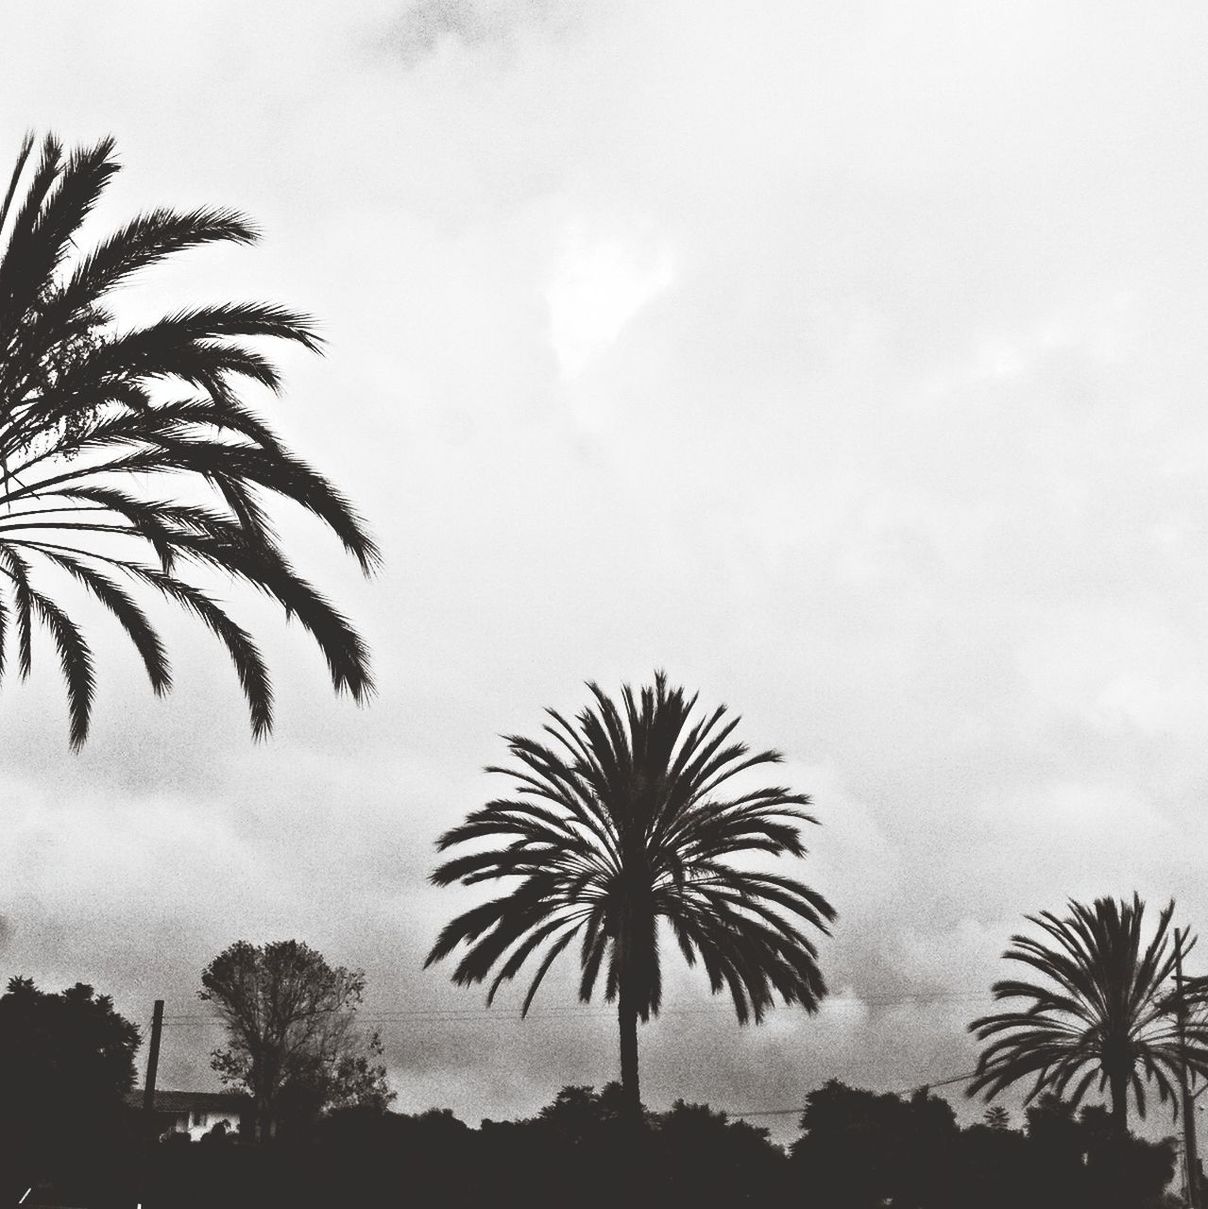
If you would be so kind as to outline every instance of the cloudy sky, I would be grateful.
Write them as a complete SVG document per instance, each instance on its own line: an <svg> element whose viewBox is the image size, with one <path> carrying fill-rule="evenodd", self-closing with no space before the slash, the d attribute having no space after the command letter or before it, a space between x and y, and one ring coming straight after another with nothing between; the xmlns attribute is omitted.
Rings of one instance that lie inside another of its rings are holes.
<svg viewBox="0 0 1208 1209"><path fill-rule="evenodd" d="M700 979L674 964L665 1016L642 1033L645 1100L661 1109L679 1095L735 1110L793 1106L827 1077L893 1090L967 1071L975 1058L964 1025L986 1007L1002 949L1025 913L1107 893L1178 899L1182 921L1208 929L1208 409L1208 228L1202 218L1208 187L1208 13L1195 3L701 3L697 0L373 0L367 3L50 3L8 11L0 57L0 144L14 154L27 127L83 142L112 132L126 167L95 219L97 232L150 205L230 204L252 214L266 234L258 248L194 252L126 294L131 318L201 299L269 297L315 313L330 346L324 360L287 352L285 398L263 403L282 432L352 495L383 545L385 570L365 583L323 531L284 516L300 566L355 617L373 647L379 694L367 710L331 696L318 652L249 599L242 604L276 667L280 712L271 741L252 744L234 676L203 632L168 618L178 686L166 704L154 701L130 652L97 617L101 688L92 740L70 755L62 690L48 649L32 681L0 694L0 975L27 974L49 989L88 980L140 1022L162 996L170 1015L196 1014L199 970L230 941L297 937L369 975L367 1017L381 1022L400 1110L447 1105L468 1121L530 1113L566 1083L602 1083L616 1074L615 1022L605 1009L576 1007L570 978L549 981L530 1020L420 964L441 922L476 896L427 887L435 837L495 790L480 768L503 754L499 733L536 730L544 705L575 711L591 678L613 689L656 668L743 714L746 738L785 750L790 783L814 796L819 819L802 875L831 898L842 917L822 956L833 996L816 1019L781 1008L762 1029L741 1029ZM212 1087L206 1055L221 1033L202 1023L166 1032L160 1086Z"/></svg>

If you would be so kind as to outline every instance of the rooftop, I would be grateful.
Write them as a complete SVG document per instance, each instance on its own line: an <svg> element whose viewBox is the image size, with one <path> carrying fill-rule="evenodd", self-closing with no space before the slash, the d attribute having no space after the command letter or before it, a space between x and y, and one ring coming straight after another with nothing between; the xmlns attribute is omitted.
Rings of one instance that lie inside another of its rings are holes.
<svg viewBox="0 0 1208 1209"><path fill-rule="evenodd" d="M154 1098L154 1110L158 1112L183 1112L200 1111L233 1112L251 1107L250 1098L243 1094L231 1092L209 1092L166 1090L155 1089ZM135 1088L126 1093L126 1102L130 1107L141 1108L143 1104L144 1092L143 1088Z"/></svg>

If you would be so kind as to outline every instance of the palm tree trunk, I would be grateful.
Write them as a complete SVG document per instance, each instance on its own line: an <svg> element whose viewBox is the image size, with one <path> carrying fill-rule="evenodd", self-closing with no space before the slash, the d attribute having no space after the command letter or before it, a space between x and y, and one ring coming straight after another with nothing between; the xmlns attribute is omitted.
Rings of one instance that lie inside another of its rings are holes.
<svg viewBox="0 0 1208 1209"><path fill-rule="evenodd" d="M1122 1135L1127 1134L1127 1091L1128 1077L1126 1072L1114 1072L1109 1075L1109 1083L1111 1102L1111 1118L1117 1132Z"/></svg>
<svg viewBox="0 0 1208 1209"><path fill-rule="evenodd" d="M626 1116L632 1122L640 1121L641 1115L641 1104L639 1076L637 1030L638 1014L622 981L619 996L618 1019L619 1023L621 1079Z"/></svg>

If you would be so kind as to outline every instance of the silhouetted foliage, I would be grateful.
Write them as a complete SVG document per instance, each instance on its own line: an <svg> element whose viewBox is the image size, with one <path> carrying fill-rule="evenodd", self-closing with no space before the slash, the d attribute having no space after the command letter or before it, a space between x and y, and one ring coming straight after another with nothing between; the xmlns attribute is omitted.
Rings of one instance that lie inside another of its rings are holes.
<svg viewBox="0 0 1208 1209"><path fill-rule="evenodd" d="M689 1104L679 1099L668 1112L658 1116L654 1136L665 1175L660 1203L686 1205L742 1205L763 1206L777 1203L787 1167L786 1155L768 1141L768 1131L713 1110L704 1104Z"/></svg>
<svg viewBox="0 0 1208 1209"><path fill-rule="evenodd" d="M119 327L109 296L140 271L188 248L223 242L250 244L258 235L247 219L231 210L202 208L183 214L160 208L140 215L85 253L78 250L80 228L119 168L111 138L65 156L57 139L48 136L35 162L31 136L22 147L0 209L0 623L0 675L11 665L23 677L31 671L31 628L40 622L55 644L68 688L71 743L78 747L87 737L94 686L91 650L55 588L74 583L114 617L136 649L156 695L172 685L166 650L139 599L158 596L184 609L220 639L234 663L257 737L272 726L272 694L267 667L250 636L205 587L212 573L250 585L275 601L313 636L326 660L334 688L362 701L371 690L366 650L349 622L296 573L284 555L264 505L274 495L294 502L325 523L366 573L377 563L377 551L350 505L325 478L296 457L238 395L249 382L278 391L281 379L256 342L281 339L318 352L321 344L308 317L274 304L226 302L177 312L144 326Z"/></svg>
<svg viewBox="0 0 1208 1209"><path fill-rule="evenodd" d="M376 1033L366 1038L357 1031L354 1018L364 993L364 973L330 966L318 952L295 940L256 946L240 940L213 959L203 973L199 997L216 1005L227 1026L229 1045L214 1051L212 1065L225 1083L245 1089L254 1100L256 1136L263 1141L279 1128L303 1130L326 1109L359 1106L382 1113L394 1095L386 1089L381 1041Z"/></svg>
<svg viewBox="0 0 1208 1209"><path fill-rule="evenodd" d="M1175 1173L1175 1148L1170 1139L1155 1144L1126 1133L1122 1136L1113 1115L1103 1105L1089 1105L1076 1115L1076 1105L1047 1093L1026 1111L1028 1155L1038 1191L1036 1203L1058 1209L1069 1204L1080 1209L1142 1209L1158 1203L1163 1189Z"/></svg>
<svg viewBox="0 0 1208 1209"><path fill-rule="evenodd" d="M1135 1206L1157 1205L1161 1191L1174 1176L1177 1162L1174 1140L1169 1138L1159 1142L1151 1142L1130 1135L1122 1144L1117 1127L1107 1108L1101 1105L1088 1105L1078 1114L1081 1138L1086 1155L1086 1203L1088 1207L1101 1206L1131 1209Z"/></svg>
<svg viewBox="0 0 1208 1209"><path fill-rule="evenodd" d="M1146 1111L1145 1082L1153 1082L1162 1101L1170 1101L1177 1112L1177 1032L1167 984L1173 974L1176 957L1169 932L1173 901L1162 912L1148 945L1141 939L1144 905L1136 894L1130 902L1101 898L1090 907L1072 900L1065 918L1046 912L1027 918L1044 933L1043 939L1016 934L1003 958L1024 964L1046 981L1003 980L993 985L994 998L1025 1000L1017 1009L975 1019L968 1027L985 1043L975 1078L966 1090L970 1096L985 1092L988 1098L1020 1080L1033 1080L1027 1100L1049 1091L1079 1104L1090 1089L1108 1090L1117 1127L1125 1130L1130 1091L1142 1117ZM1191 1071L1208 1076L1208 1023L1199 1018L1188 1025L1186 1055Z"/></svg>
<svg viewBox="0 0 1208 1209"><path fill-rule="evenodd" d="M1042 1196L1047 1197L1054 1206L1081 1203L1078 1193L1083 1177L1086 1147L1076 1115L1076 1106L1050 1093L1044 1095L1025 1111L1029 1160L1040 1177L1037 1182L1043 1186Z"/></svg>
<svg viewBox="0 0 1208 1209"><path fill-rule="evenodd" d="M1146 1209L1157 1205L1174 1171L1174 1150L1169 1142L1151 1143L1117 1131L1103 1106L1089 1106L1077 1117L1074 1105L1047 1094L1027 1110L1027 1133L982 1123L960 1130L948 1102L921 1091L908 1098L854 1089L834 1080L809 1095L802 1118L803 1136L792 1146L793 1193L834 1209L860 1209L887 1204L906 1209L1019 1209Z"/></svg>
<svg viewBox="0 0 1208 1209"><path fill-rule="evenodd" d="M780 786L741 791L731 783L738 774L780 762L779 752L750 750L730 737L738 723L722 706L694 724L690 719L697 702L659 674L638 696L626 685L620 708L593 683L588 686L595 701L571 723L551 709L545 729L549 744L509 735L507 743L518 766L487 769L513 779L517 797L491 801L437 841L441 850L486 839L492 846L448 860L431 875L435 885L517 879L510 892L461 914L443 929L425 964L430 964L467 945L452 978L460 985L478 983L495 971L486 1001L542 951L521 1011L525 1014L554 959L578 938L581 965L580 1000L589 1002L603 970L605 1000L618 1002L622 1082L631 1119L641 1114L636 1025L660 1011L662 979L656 923L665 918L689 965L701 960L714 992L729 990L739 1021L760 1020L776 995L813 1013L826 992L813 943L802 928L826 930L835 913L823 897L794 878L734 869L729 858L741 853L804 856L798 825L815 821L801 809L810 799Z"/></svg>
<svg viewBox="0 0 1208 1209"><path fill-rule="evenodd" d="M6 1194L20 1185L18 1194L41 1180L53 1180L63 1187L109 1187L115 1175L111 1161L126 1136L126 1117L123 1096L135 1083L134 1057L139 1043L139 1029L116 1012L109 997L95 995L92 987L80 983L58 994L39 991L30 980L13 977L0 1001L0 1163L3 1169L2 1191Z"/></svg>
<svg viewBox="0 0 1208 1209"><path fill-rule="evenodd" d="M483 1123L473 1130L444 1109L412 1116L343 1108L323 1118L306 1146L285 1142L268 1148L231 1146L205 1148L200 1144L157 1148L152 1192L156 1203L198 1209L218 1203L235 1207L284 1203L300 1208L341 1204L409 1204L435 1207L523 1209L614 1209L619 1204L688 1204L704 1209L767 1204L766 1197L783 1192L784 1152L767 1142L765 1132L698 1105L677 1104L668 1114L649 1114L650 1130L635 1135L624 1119L620 1084L610 1084L598 1092L590 1087L567 1087L531 1120Z"/></svg>
<svg viewBox="0 0 1208 1209"><path fill-rule="evenodd" d="M537 1120L551 1130L555 1136L572 1144L580 1144L609 1127L624 1115L623 1089L619 1083L611 1082L598 1094L592 1086L575 1085L563 1087L553 1102L540 1110Z"/></svg>
<svg viewBox="0 0 1208 1209"><path fill-rule="evenodd" d="M851 1088L835 1079L808 1095L800 1124L804 1135L792 1146L792 1161L803 1191L807 1189L824 1205L854 1209L878 1206L893 1197L893 1204L947 1206L957 1194L955 1163L958 1133L952 1108L944 1100L922 1094L908 1101L888 1093L880 1095Z"/></svg>
<svg viewBox="0 0 1208 1209"><path fill-rule="evenodd" d="M982 1209L1016 1209L1041 1203L1045 1192L1039 1187L1043 1181L1029 1168L1028 1140L1022 1132L1005 1127L976 1124L962 1131L960 1141L960 1157L955 1177L967 1193L967 1204Z"/></svg>
<svg viewBox="0 0 1208 1209"><path fill-rule="evenodd" d="M781 1189L786 1155L767 1140L767 1131L711 1110L708 1106L677 1101L668 1113L645 1113L647 1129L636 1134L628 1126L626 1101L620 1083L610 1083L599 1091L583 1086L566 1087L533 1120L510 1123L484 1122L480 1134L482 1167L488 1176L492 1197L507 1205L561 1206L568 1203L603 1208L621 1203L705 1206L763 1205ZM592 1172L590 1181L583 1180L584 1171Z"/></svg>
<svg viewBox="0 0 1208 1209"><path fill-rule="evenodd" d="M834 1081L810 1094L802 1117L804 1132L789 1156L767 1140L767 1132L702 1104L677 1103L666 1113L647 1113L648 1130L630 1129L620 1085L566 1087L531 1119L468 1126L444 1108L409 1116L363 1107L340 1108L323 1117L305 1139L284 1137L269 1147L213 1138L191 1144L182 1134L153 1148L140 1195L145 1204L163 1209L259 1209L270 1204L312 1209L334 1205L403 1204L435 1209L566 1209L614 1209L618 1206L683 1205L700 1209L797 1204L832 1209L890 1205L907 1209L1155 1209L1174 1170L1173 1147L1119 1135L1103 1107L1091 1106L1076 1115L1072 1105L1047 1095L1027 1110L1027 1132L978 1124L959 1130L947 1102L922 1091L908 1098L859 1090ZM96 1180L77 1201L101 1209L130 1203ZM139 1161L136 1148L115 1151L128 1167Z"/></svg>

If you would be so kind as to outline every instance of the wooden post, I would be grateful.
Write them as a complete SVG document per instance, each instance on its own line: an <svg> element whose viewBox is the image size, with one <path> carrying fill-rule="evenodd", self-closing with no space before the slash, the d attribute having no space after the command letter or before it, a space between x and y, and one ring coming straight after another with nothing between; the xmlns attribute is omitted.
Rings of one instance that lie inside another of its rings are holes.
<svg viewBox="0 0 1208 1209"><path fill-rule="evenodd" d="M144 1090L143 1109L145 1117L149 1127L154 1109L154 1098L163 1019L164 1003L163 999L157 999L154 1005Z"/></svg>
<svg viewBox="0 0 1208 1209"><path fill-rule="evenodd" d="M1199 1168L1195 1122L1195 1106L1189 1090L1187 1076L1182 958L1184 934L1176 928L1175 933L1176 1018L1179 1058L1179 1080L1183 1113L1184 1157L1187 1173L1188 1209L1200 1209Z"/></svg>
<svg viewBox="0 0 1208 1209"><path fill-rule="evenodd" d="M136 1176L137 1200L137 1209L143 1209L149 1178L149 1169L152 1156L151 1152L156 1140L154 1110L154 1101L163 1019L164 1001L158 998L154 1003L143 1099L143 1149Z"/></svg>

